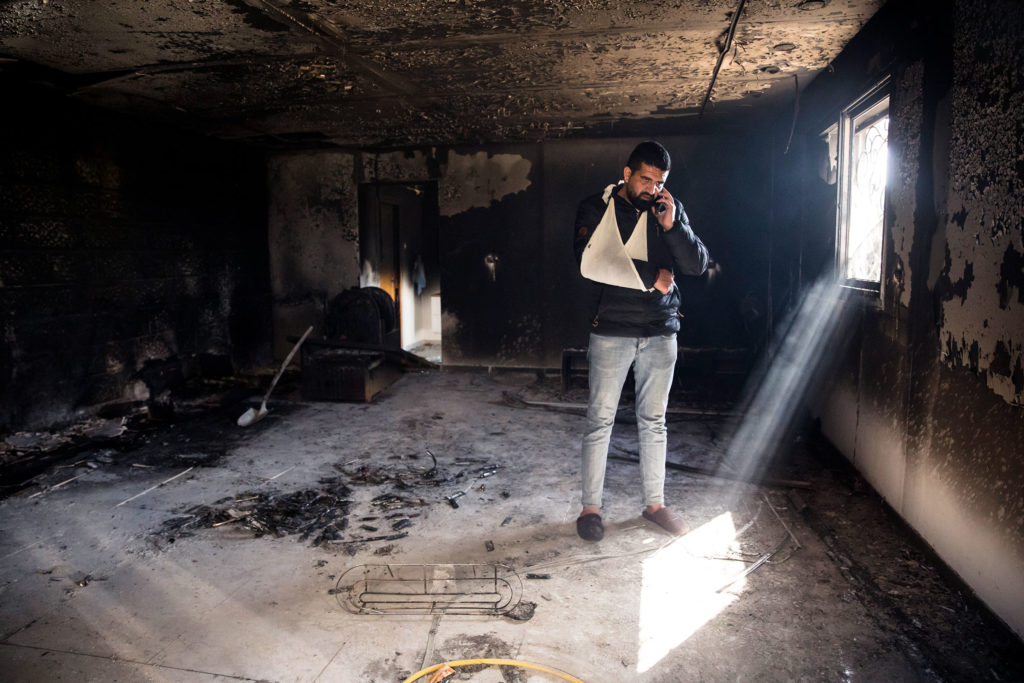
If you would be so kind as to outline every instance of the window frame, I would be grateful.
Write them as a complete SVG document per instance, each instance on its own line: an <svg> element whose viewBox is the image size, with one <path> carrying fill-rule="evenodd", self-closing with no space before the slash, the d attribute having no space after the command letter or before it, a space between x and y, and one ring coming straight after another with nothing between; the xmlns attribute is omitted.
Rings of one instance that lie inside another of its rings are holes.
<svg viewBox="0 0 1024 683"><path fill-rule="evenodd" d="M846 273L848 257L849 225L851 211L850 202L852 187L853 159L853 146L855 135L866 126L878 120L882 115L889 116L891 104L890 97L890 78L886 76L841 111L838 120L826 133L835 133L838 139L835 261L836 275L841 286L881 297L881 287L886 265L885 237L888 231L887 206L883 194L881 248L878 281L847 278ZM883 192L888 193L890 167L889 157L889 140L887 135L886 144L886 177ZM884 109L876 109L885 101ZM867 122L861 119L867 115Z"/></svg>

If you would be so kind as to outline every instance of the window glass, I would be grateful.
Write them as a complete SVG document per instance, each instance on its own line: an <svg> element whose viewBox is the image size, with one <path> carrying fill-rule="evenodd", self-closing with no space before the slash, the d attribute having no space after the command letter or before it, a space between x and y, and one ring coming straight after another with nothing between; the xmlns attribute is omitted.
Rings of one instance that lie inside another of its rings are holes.
<svg viewBox="0 0 1024 683"><path fill-rule="evenodd" d="M838 194L836 256L837 270L844 285L879 292L883 267L884 213L888 150L889 99L883 83L870 91L842 112L838 123L823 134L828 140L830 148L837 150L839 190Z"/></svg>
<svg viewBox="0 0 1024 683"><path fill-rule="evenodd" d="M888 124L888 99L880 103L886 106L882 114L873 116L863 115L854 119L850 159L849 209L846 242L845 278L870 282L880 282L882 259L882 241L887 160Z"/></svg>

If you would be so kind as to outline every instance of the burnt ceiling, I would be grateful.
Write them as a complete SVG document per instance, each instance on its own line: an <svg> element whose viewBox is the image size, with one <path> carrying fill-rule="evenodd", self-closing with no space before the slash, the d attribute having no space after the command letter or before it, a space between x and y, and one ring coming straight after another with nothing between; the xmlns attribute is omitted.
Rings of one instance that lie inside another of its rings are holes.
<svg viewBox="0 0 1024 683"><path fill-rule="evenodd" d="M527 141L627 131L638 124L744 116L776 106L792 106L796 91L824 69L885 0L682 0L633 3L605 0L181 0L63 2L59 0L5 0L0 3L0 76L47 83L79 101L166 122L211 136L277 146L320 144L354 148Z"/></svg>

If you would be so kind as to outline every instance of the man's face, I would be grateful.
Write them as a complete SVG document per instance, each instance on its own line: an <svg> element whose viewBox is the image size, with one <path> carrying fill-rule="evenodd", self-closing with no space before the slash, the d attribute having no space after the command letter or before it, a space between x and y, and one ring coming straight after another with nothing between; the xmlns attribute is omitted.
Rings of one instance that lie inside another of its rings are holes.
<svg viewBox="0 0 1024 683"><path fill-rule="evenodd" d="M640 168L635 171L626 166L624 170L624 186L626 198L636 207L642 209L649 208L663 189L668 176L668 172L642 162Z"/></svg>

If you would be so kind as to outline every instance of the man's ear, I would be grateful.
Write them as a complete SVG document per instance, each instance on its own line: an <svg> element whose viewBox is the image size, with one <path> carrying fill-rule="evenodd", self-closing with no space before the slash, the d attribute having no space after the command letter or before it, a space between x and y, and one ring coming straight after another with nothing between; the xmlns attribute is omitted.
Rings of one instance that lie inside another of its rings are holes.
<svg viewBox="0 0 1024 683"><path fill-rule="evenodd" d="M624 167L623 175L624 181L627 184L632 174L632 169L628 165Z"/></svg>

